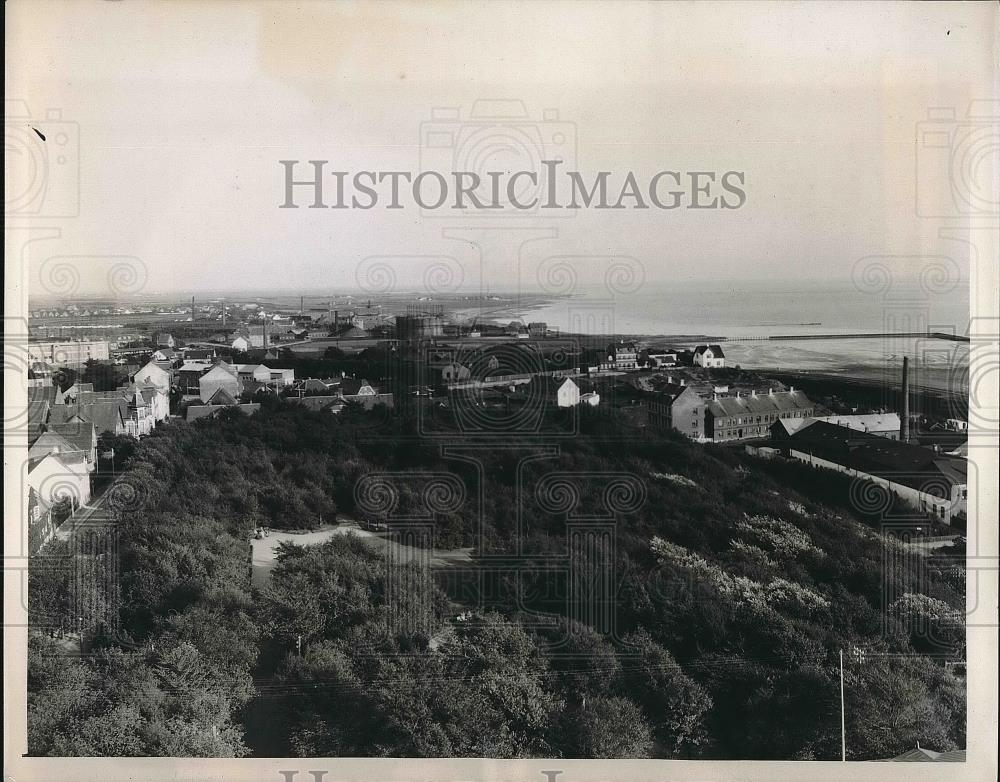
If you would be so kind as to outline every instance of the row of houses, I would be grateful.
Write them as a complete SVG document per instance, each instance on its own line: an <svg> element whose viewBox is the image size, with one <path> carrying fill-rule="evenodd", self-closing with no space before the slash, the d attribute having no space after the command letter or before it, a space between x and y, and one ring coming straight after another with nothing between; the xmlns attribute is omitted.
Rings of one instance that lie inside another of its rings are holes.
<svg viewBox="0 0 1000 782"><path fill-rule="evenodd" d="M133 379L136 384L150 385L167 394L174 388L184 397L198 397L202 403L207 403L221 389L236 400L245 392L252 393L262 388L278 391L293 385L295 381L294 369L272 369L263 364L251 364L229 363L217 357L214 350L207 349L185 351L179 358L162 350L158 351L150 362L136 372Z"/></svg>
<svg viewBox="0 0 1000 782"><path fill-rule="evenodd" d="M54 515L58 508L71 513L91 500L94 476L98 467L98 442L101 434L124 435L140 438L150 433L169 413L169 401L166 395L154 387L129 384L113 391L97 392L88 384L78 383L64 390L56 386L28 388L28 455L25 498L29 516L29 541L33 552L53 536L58 520Z"/></svg>
<svg viewBox="0 0 1000 782"><path fill-rule="evenodd" d="M343 377L322 379L311 378L298 382L292 390L292 394L286 397L287 401L318 411L327 411L335 414L341 412L348 403L360 404L366 409L372 409L377 406L394 407L394 397L393 393L384 393L366 379L358 378Z"/></svg>
<svg viewBox="0 0 1000 782"><path fill-rule="evenodd" d="M650 426L661 431L673 429L692 439L700 441L727 442L768 437L771 425L778 420L795 419L800 420L812 417L816 407L803 391L791 388L787 391L777 391L773 388L761 393L754 391L727 396L715 393L707 400L683 379L676 383L671 380L647 400L647 419Z"/></svg>
<svg viewBox="0 0 1000 782"><path fill-rule="evenodd" d="M590 351L587 356L589 366L600 371L618 371L625 372L634 371L642 367L672 367L684 364L706 368L725 368L725 354L719 344L705 344L696 346L694 350L641 350L636 342L623 340L609 344L605 351Z"/></svg>

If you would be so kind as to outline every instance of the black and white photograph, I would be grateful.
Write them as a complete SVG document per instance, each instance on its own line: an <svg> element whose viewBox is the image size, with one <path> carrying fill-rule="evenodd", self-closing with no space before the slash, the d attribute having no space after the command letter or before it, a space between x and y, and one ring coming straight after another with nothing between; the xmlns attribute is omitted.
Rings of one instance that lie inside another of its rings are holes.
<svg viewBox="0 0 1000 782"><path fill-rule="evenodd" d="M994 2L259 2L255 0L8 0L5 6L4 776L12 780L244 780L256 782L655 779L996 779L997 769L997 515L1000 352L1000 7Z"/></svg>

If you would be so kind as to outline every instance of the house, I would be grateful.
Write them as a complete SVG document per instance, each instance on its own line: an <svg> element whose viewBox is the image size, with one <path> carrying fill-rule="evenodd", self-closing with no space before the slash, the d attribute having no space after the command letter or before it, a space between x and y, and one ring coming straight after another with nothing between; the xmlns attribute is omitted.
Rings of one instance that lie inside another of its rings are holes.
<svg viewBox="0 0 1000 782"><path fill-rule="evenodd" d="M123 398L127 401L129 414L126 420L126 430L129 435L139 438L150 434L155 427L156 421L153 412L151 398L147 399L137 387L133 386L127 389Z"/></svg>
<svg viewBox="0 0 1000 782"><path fill-rule="evenodd" d="M219 387L206 402L207 405L217 406L220 405L230 406L239 404L239 400L225 387Z"/></svg>
<svg viewBox="0 0 1000 782"><path fill-rule="evenodd" d="M361 401L366 397L374 397L378 395L376 390L366 379L346 378L341 381L339 391L345 400L350 401Z"/></svg>
<svg viewBox="0 0 1000 782"><path fill-rule="evenodd" d="M259 411L260 406L257 402L231 405L224 404L202 405L190 405L186 408L185 415L185 420L189 422L216 415L225 410L236 410L246 415L252 415Z"/></svg>
<svg viewBox="0 0 1000 782"><path fill-rule="evenodd" d="M711 345L700 345L696 347L693 356L693 360L695 365L707 368L721 368L725 366L725 357L721 347L717 344Z"/></svg>
<svg viewBox="0 0 1000 782"><path fill-rule="evenodd" d="M200 361L186 361L176 370L177 386L183 395L196 395L200 393L200 388L199 384L200 378L212 369L213 364Z"/></svg>
<svg viewBox="0 0 1000 782"><path fill-rule="evenodd" d="M471 370L466 366L457 362L447 362L447 363L436 365L431 365L431 369L440 374L441 383L446 385L450 383L460 382L469 380L471 376Z"/></svg>
<svg viewBox="0 0 1000 782"><path fill-rule="evenodd" d="M965 516L967 505L967 463L965 459L941 453L916 445L863 432L822 421L799 422L780 420L771 425L772 443L785 455L813 466L837 471L881 485L896 498L918 511L925 513L949 525L956 516Z"/></svg>
<svg viewBox="0 0 1000 782"><path fill-rule="evenodd" d="M351 326L336 335L339 339L358 339L367 338L370 336L367 331L356 326Z"/></svg>
<svg viewBox="0 0 1000 782"><path fill-rule="evenodd" d="M128 434L127 420L130 419L128 401L120 397L113 399L101 399L84 403L56 406L50 411L49 424L84 422L89 422L93 424L98 435L107 432L118 435L124 435Z"/></svg>
<svg viewBox="0 0 1000 782"><path fill-rule="evenodd" d="M42 509L47 509L63 500L68 500L74 509L86 504L91 499L90 476L86 464L86 460L82 452L74 450L67 452L47 453L36 460L29 460L27 479L28 486L36 492L38 502Z"/></svg>
<svg viewBox="0 0 1000 782"><path fill-rule="evenodd" d="M29 363L44 363L59 366L83 367L89 360L107 361L110 357L110 349L108 340L74 340L59 342L37 342L29 340L27 347L28 354L27 358Z"/></svg>
<svg viewBox="0 0 1000 782"><path fill-rule="evenodd" d="M224 362L220 362L214 366L207 372L200 376L198 381L199 389L199 397L201 401L207 403L220 388L224 388L232 397L238 399L243 389L239 376L234 367Z"/></svg>
<svg viewBox="0 0 1000 782"><path fill-rule="evenodd" d="M154 425L165 420L169 415L169 397L161 392L153 386L144 386L140 387L136 387L142 395L145 402L149 407L154 421Z"/></svg>
<svg viewBox="0 0 1000 782"><path fill-rule="evenodd" d="M559 378L547 376L536 376L528 388L529 393L533 393L535 386L539 389L546 402L561 408L574 407L580 404L580 388L571 378Z"/></svg>
<svg viewBox="0 0 1000 782"><path fill-rule="evenodd" d="M702 440L705 436L705 419L706 405L701 396L691 387L686 385L683 379L678 383L672 383L672 377L666 385L646 400L647 422L650 427L660 432L675 430L694 440Z"/></svg>
<svg viewBox="0 0 1000 782"><path fill-rule="evenodd" d="M608 345L607 352L607 360L608 368L620 371L631 371L637 369L638 349L635 342L627 342L622 340L618 343L613 343Z"/></svg>
<svg viewBox="0 0 1000 782"><path fill-rule="evenodd" d="M270 369L264 365L260 364L240 364L237 363L230 365L242 382L255 381L262 384L267 383L270 379Z"/></svg>
<svg viewBox="0 0 1000 782"><path fill-rule="evenodd" d="M865 432L890 439L899 440L901 425L900 416L896 413L874 413L867 414L824 416L815 417L813 420L823 421L855 430Z"/></svg>
<svg viewBox="0 0 1000 782"><path fill-rule="evenodd" d="M678 361L678 356L676 352L646 352L641 355L638 363L652 368L665 367L673 367L677 365Z"/></svg>
<svg viewBox="0 0 1000 782"><path fill-rule="evenodd" d="M266 321L264 322L251 324L248 328L248 333L247 338L251 347L258 348L265 348L275 340L276 333L273 327Z"/></svg>
<svg viewBox="0 0 1000 782"><path fill-rule="evenodd" d="M183 352L183 360L186 362L194 362L211 363L216 359L217 355L215 348L186 348Z"/></svg>
<svg viewBox="0 0 1000 782"><path fill-rule="evenodd" d="M770 426L776 421L787 419L799 419L812 418L815 405L802 391L796 391L793 387L786 391L775 391L771 389L766 393L751 392L748 396L738 391L735 396L722 397L717 394L705 402L705 437L717 443L770 436Z"/></svg>
<svg viewBox="0 0 1000 782"><path fill-rule="evenodd" d="M334 380L326 381L314 378L309 378L298 384L298 391L308 394L328 394L332 386L339 385L340 380Z"/></svg>
<svg viewBox="0 0 1000 782"><path fill-rule="evenodd" d="M271 369L269 383L276 388L283 388L293 386L295 381L294 373L294 369Z"/></svg>
<svg viewBox="0 0 1000 782"><path fill-rule="evenodd" d="M174 338L170 333L161 332L156 335L154 341L154 345L158 348L173 348L176 346L176 342Z"/></svg>
<svg viewBox="0 0 1000 782"><path fill-rule="evenodd" d="M352 378L345 378L340 385L332 389L337 391L345 403L354 403L361 404L366 410L370 410L377 406L394 407L394 397L392 393L379 393L367 380Z"/></svg>
<svg viewBox="0 0 1000 782"><path fill-rule="evenodd" d="M90 453L84 451L66 437L52 430L42 433L27 452L29 460L40 460L48 454L67 456L73 454L75 458L83 458L88 474L94 471L93 462L89 460ZM94 428L90 424L91 431Z"/></svg>
<svg viewBox="0 0 1000 782"><path fill-rule="evenodd" d="M97 470L97 460L98 434L93 423L89 421L76 420L68 422L47 424L47 431L58 435L70 442L74 449L84 452L86 458L88 471L92 473Z"/></svg>
<svg viewBox="0 0 1000 782"><path fill-rule="evenodd" d="M164 394L169 395L171 386L172 379L171 372L164 368L153 362L149 362L143 367L135 373L131 379L134 384L141 386L149 385L155 387Z"/></svg>
<svg viewBox="0 0 1000 782"><path fill-rule="evenodd" d="M158 362L174 362L178 357L178 352L168 347L162 347L153 352L151 359Z"/></svg>
<svg viewBox="0 0 1000 782"><path fill-rule="evenodd" d="M290 397L287 401L314 411L327 411L335 414L341 412L346 405L346 402L342 396L336 395L314 395L316 396L296 397Z"/></svg>
<svg viewBox="0 0 1000 782"><path fill-rule="evenodd" d="M29 366L28 373L28 387L43 387L51 385L53 373L55 368L44 362L36 361Z"/></svg>
<svg viewBox="0 0 1000 782"><path fill-rule="evenodd" d="M528 335L532 338L544 338L547 334L547 322L528 322Z"/></svg>
<svg viewBox="0 0 1000 782"><path fill-rule="evenodd" d="M95 384L91 383L76 382L64 391L56 392L56 404L70 404L76 402L84 394L93 393Z"/></svg>
<svg viewBox="0 0 1000 782"><path fill-rule="evenodd" d="M27 438L29 446L41 434L47 421L49 420L52 404L46 396L42 395L35 396L32 392L46 392L50 389L55 390L51 386L47 388L28 388L27 420Z"/></svg>
<svg viewBox="0 0 1000 782"><path fill-rule="evenodd" d="M246 352L250 350L252 346L250 340L246 337L241 335L234 338L230 344L232 349L237 352Z"/></svg>

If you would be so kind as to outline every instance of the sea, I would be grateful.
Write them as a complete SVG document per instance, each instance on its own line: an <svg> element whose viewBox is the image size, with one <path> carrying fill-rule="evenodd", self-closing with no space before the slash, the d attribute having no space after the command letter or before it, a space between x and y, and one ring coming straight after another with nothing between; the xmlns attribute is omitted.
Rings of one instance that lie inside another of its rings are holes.
<svg viewBox="0 0 1000 782"><path fill-rule="evenodd" d="M849 371L873 377L897 375L904 355L909 357L927 385L965 391L968 386L969 343L926 336L928 332L962 336L967 335L970 315L968 282L938 285L936 279L893 280L891 286L857 284L853 281L688 280L641 285L632 290L614 290L602 285L578 288L558 298L540 301L536 296L520 308L514 296L496 319L503 320L508 314L524 321L543 321L564 333L642 336L652 345L686 346L710 340L722 344L729 365L780 370ZM914 332L922 336L889 336Z"/></svg>

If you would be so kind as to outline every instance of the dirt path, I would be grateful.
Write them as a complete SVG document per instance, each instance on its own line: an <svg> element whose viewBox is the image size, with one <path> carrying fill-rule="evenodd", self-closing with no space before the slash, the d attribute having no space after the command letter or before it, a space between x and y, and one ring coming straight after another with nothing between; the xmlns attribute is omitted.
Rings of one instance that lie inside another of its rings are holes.
<svg viewBox="0 0 1000 782"><path fill-rule="evenodd" d="M424 550L394 542L383 533L377 533L362 529L354 521L346 521L335 527L313 532L297 533L276 531L272 530L266 538L252 540L252 585L259 588L266 586L270 573L274 566L276 554L279 544L286 541L300 545L313 545L322 543L338 535L352 534L367 540L377 548L384 552L392 548L397 562L408 562L422 559L427 555ZM434 549L431 556L431 567L456 566L471 561L472 548Z"/></svg>

